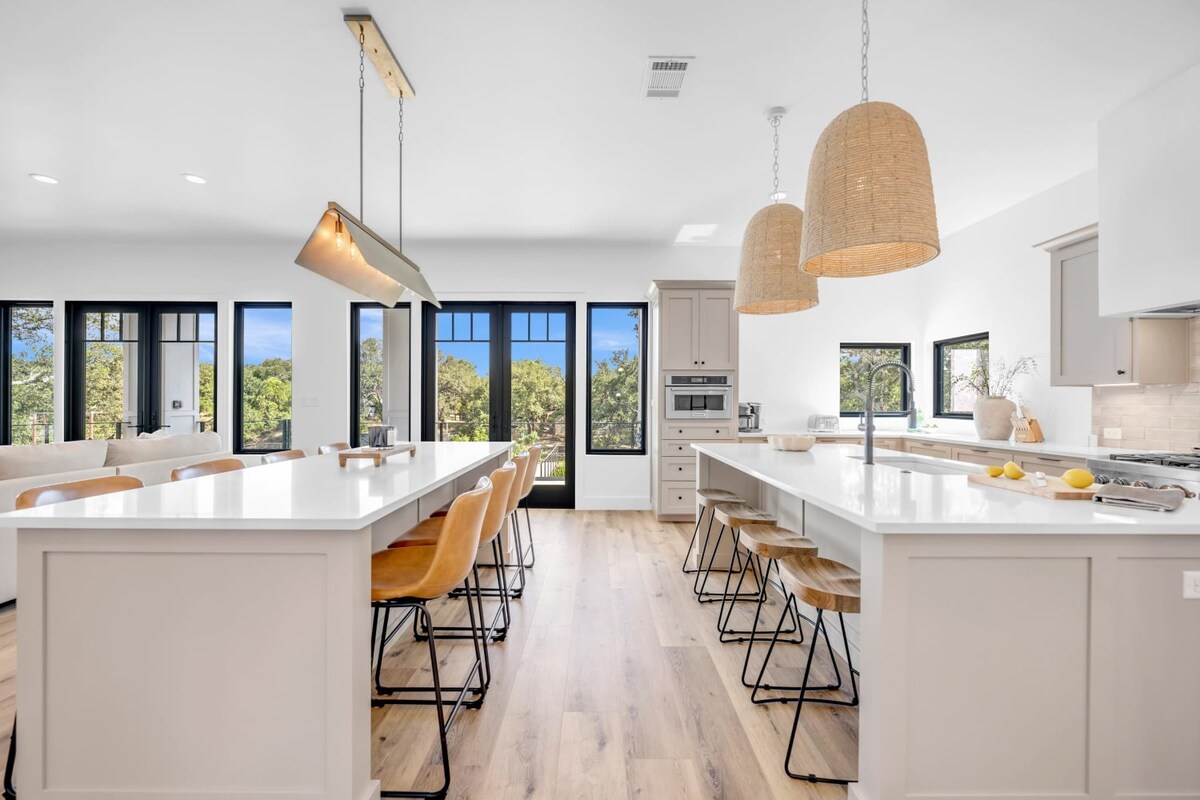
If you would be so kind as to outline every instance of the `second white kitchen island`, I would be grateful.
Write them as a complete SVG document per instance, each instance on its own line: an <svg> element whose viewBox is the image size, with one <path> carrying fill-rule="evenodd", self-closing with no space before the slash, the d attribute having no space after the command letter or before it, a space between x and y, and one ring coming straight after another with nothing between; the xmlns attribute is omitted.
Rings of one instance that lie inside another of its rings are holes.
<svg viewBox="0 0 1200 800"><path fill-rule="evenodd" d="M287 798L362 800L379 796L379 783L371 778L370 707L370 556L507 459L510 442L418 443L415 457L393 459L378 467L361 460L340 469L336 455L318 456L8 514L5 524L18 528L19 631L17 787L22 800L137 797L143 800Z"/></svg>
<svg viewBox="0 0 1200 800"><path fill-rule="evenodd" d="M965 465L898 453L877 453L877 465L864 465L861 447L819 445L807 452L780 452L761 444L696 444L698 485L730 489L816 541L822 555L858 568L862 576L862 616L846 625L863 686L859 726L859 774L849 796L863 800L898 800L902 798L1200 797L1200 600L1183 599L1183 572L1200 570L1200 499L1173 513L1115 509L1089 502L1057 501L967 485Z"/></svg>

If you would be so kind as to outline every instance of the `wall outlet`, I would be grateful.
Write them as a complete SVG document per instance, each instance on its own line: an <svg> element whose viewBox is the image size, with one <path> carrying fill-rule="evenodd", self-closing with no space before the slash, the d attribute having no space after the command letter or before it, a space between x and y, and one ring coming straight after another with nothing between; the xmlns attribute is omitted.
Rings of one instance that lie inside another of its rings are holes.
<svg viewBox="0 0 1200 800"><path fill-rule="evenodd" d="M1200 571L1183 571L1183 599L1200 599Z"/></svg>
<svg viewBox="0 0 1200 800"><path fill-rule="evenodd" d="M1106 439L1122 439L1122 428L1103 428L1101 436Z"/></svg>
<svg viewBox="0 0 1200 800"><path fill-rule="evenodd" d="M308 396L301 398L301 403L300 403L302 407L316 407L319 405L317 397Z"/></svg>

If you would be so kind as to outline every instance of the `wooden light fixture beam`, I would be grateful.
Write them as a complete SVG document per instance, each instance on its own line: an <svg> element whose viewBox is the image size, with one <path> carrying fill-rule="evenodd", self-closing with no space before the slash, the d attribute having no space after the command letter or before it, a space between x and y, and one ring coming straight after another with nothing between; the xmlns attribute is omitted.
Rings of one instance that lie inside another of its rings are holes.
<svg viewBox="0 0 1200 800"><path fill-rule="evenodd" d="M361 32L365 39L364 46L366 54L377 70L385 86L393 97L409 99L415 96L415 91L379 28L371 15L346 14L344 20L357 44Z"/></svg>

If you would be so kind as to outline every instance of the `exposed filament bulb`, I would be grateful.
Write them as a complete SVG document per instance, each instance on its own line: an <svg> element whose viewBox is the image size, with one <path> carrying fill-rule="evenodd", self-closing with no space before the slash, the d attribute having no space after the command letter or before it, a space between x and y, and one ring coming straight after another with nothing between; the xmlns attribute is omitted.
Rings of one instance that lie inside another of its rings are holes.
<svg viewBox="0 0 1200 800"><path fill-rule="evenodd" d="M338 253L343 252L344 241L343 225L339 217L335 222L335 242Z"/></svg>

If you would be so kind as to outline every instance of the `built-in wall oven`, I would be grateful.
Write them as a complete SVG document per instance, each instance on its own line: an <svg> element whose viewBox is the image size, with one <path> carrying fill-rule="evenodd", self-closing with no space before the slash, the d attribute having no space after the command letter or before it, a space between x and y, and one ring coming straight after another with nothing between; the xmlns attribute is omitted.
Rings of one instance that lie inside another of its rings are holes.
<svg viewBox="0 0 1200 800"><path fill-rule="evenodd" d="M666 392L665 415L667 419L733 419L733 382L731 374L666 374Z"/></svg>

